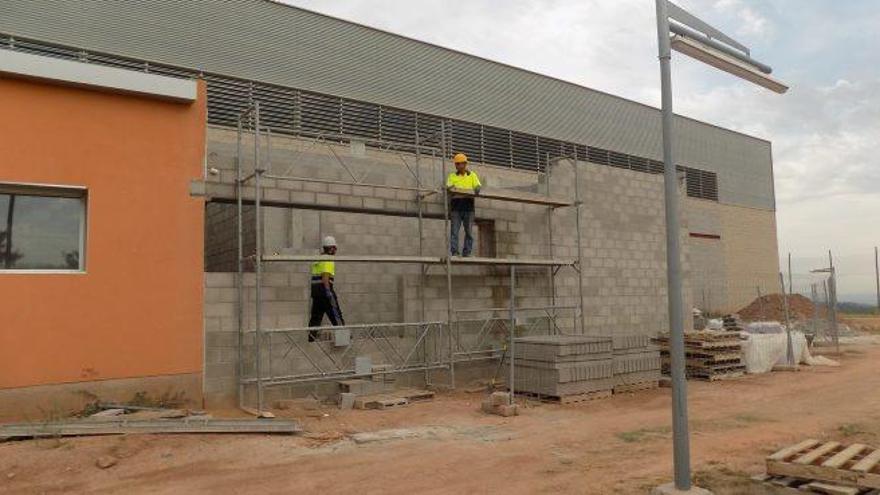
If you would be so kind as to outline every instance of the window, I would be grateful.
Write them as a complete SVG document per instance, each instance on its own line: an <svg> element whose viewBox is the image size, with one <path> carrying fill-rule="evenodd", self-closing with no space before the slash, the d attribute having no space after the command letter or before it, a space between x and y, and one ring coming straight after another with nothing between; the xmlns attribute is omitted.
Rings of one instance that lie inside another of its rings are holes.
<svg viewBox="0 0 880 495"><path fill-rule="evenodd" d="M80 271L84 269L84 258L86 202L86 189L22 185L0 184L0 270L47 270Z"/></svg>

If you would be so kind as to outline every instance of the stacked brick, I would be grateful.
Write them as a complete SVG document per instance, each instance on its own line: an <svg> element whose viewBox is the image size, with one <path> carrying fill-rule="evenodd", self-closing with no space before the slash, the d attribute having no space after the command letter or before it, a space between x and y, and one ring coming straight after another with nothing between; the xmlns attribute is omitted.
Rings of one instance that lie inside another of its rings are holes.
<svg viewBox="0 0 880 495"><path fill-rule="evenodd" d="M744 330L744 326L740 317L738 314L731 314L723 316L723 328L725 331L740 332Z"/></svg>
<svg viewBox="0 0 880 495"><path fill-rule="evenodd" d="M530 336L516 339L514 355L515 374L514 383L516 391L535 395L563 400L567 397L601 393L610 393L613 387L612 341L610 337L600 337L560 335Z"/></svg>
<svg viewBox="0 0 880 495"><path fill-rule="evenodd" d="M691 378L711 381L734 378L741 376L745 373L745 367L742 357L741 341L738 333L725 331L708 331L685 332L684 339L687 377ZM671 360L669 354L669 337L666 333L657 339L661 346L663 373L669 374Z"/></svg>
<svg viewBox="0 0 880 495"><path fill-rule="evenodd" d="M614 392L618 393L657 388L661 375L661 361L659 347L652 343L648 335L628 334L612 336L613 354Z"/></svg>

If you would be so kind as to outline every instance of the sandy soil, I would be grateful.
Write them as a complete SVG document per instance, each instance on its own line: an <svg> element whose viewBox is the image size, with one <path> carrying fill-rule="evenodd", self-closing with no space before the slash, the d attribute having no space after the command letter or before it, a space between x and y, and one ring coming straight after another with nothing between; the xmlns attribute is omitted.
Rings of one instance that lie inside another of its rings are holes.
<svg viewBox="0 0 880 495"><path fill-rule="evenodd" d="M328 407L321 418L302 418L309 433L303 436L154 436L96 437L0 443L0 493L258 493L262 495L278 493L523 493L638 494L669 478L671 471L670 390L656 389L573 406L527 403L519 417L503 418L478 413L480 394L454 393L396 410L341 412ZM717 383L691 382L689 387L693 469L698 482L720 494L776 493L747 479L763 471L763 457L780 447L810 437L880 445L880 375L877 371L880 346L848 347L838 359L844 364L838 368L810 368L794 373L776 373ZM352 433L375 431L390 437L383 441L355 442ZM96 467L97 457L113 455L119 462L106 470Z"/></svg>

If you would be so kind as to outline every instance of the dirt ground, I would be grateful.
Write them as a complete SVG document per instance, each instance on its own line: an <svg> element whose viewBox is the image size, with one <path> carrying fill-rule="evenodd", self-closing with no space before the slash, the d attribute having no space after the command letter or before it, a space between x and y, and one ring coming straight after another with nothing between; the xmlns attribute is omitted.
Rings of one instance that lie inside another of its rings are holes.
<svg viewBox="0 0 880 495"><path fill-rule="evenodd" d="M574 405L527 403L520 416L509 419L478 413L481 394L442 394L434 400L388 411L340 411L327 407L320 417L304 417L306 436L146 435L71 438L0 443L0 493L260 493L360 493L511 493L639 494L668 479L671 472L670 389L657 389ZM750 476L762 472L765 454L808 437L880 445L880 345L846 346L839 368L817 367L795 372L751 376L727 382L689 382L692 464L697 482L719 494L771 494L777 492L749 480ZM112 454L119 462L106 470L96 467L97 458ZM357 432L376 432L378 439L367 441L351 435Z"/></svg>

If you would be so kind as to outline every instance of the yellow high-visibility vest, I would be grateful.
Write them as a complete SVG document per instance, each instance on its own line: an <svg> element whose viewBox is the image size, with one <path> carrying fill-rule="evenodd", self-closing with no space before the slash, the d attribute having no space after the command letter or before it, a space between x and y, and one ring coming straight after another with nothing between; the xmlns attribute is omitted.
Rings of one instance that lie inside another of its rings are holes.
<svg viewBox="0 0 880 495"><path fill-rule="evenodd" d="M323 273L329 273L331 282L334 280L335 274L335 262L331 261L316 261L311 266L311 280L313 283L317 282L321 282Z"/></svg>
<svg viewBox="0 0 880 495"><path fill-rule="evenodd" d="M460 175L456 172L452 172L448 177L446 183L446 187L452 187L468 191L474 191L476 188L483 187L476 173L473 171L468 170L465 174Z"/></svg>

